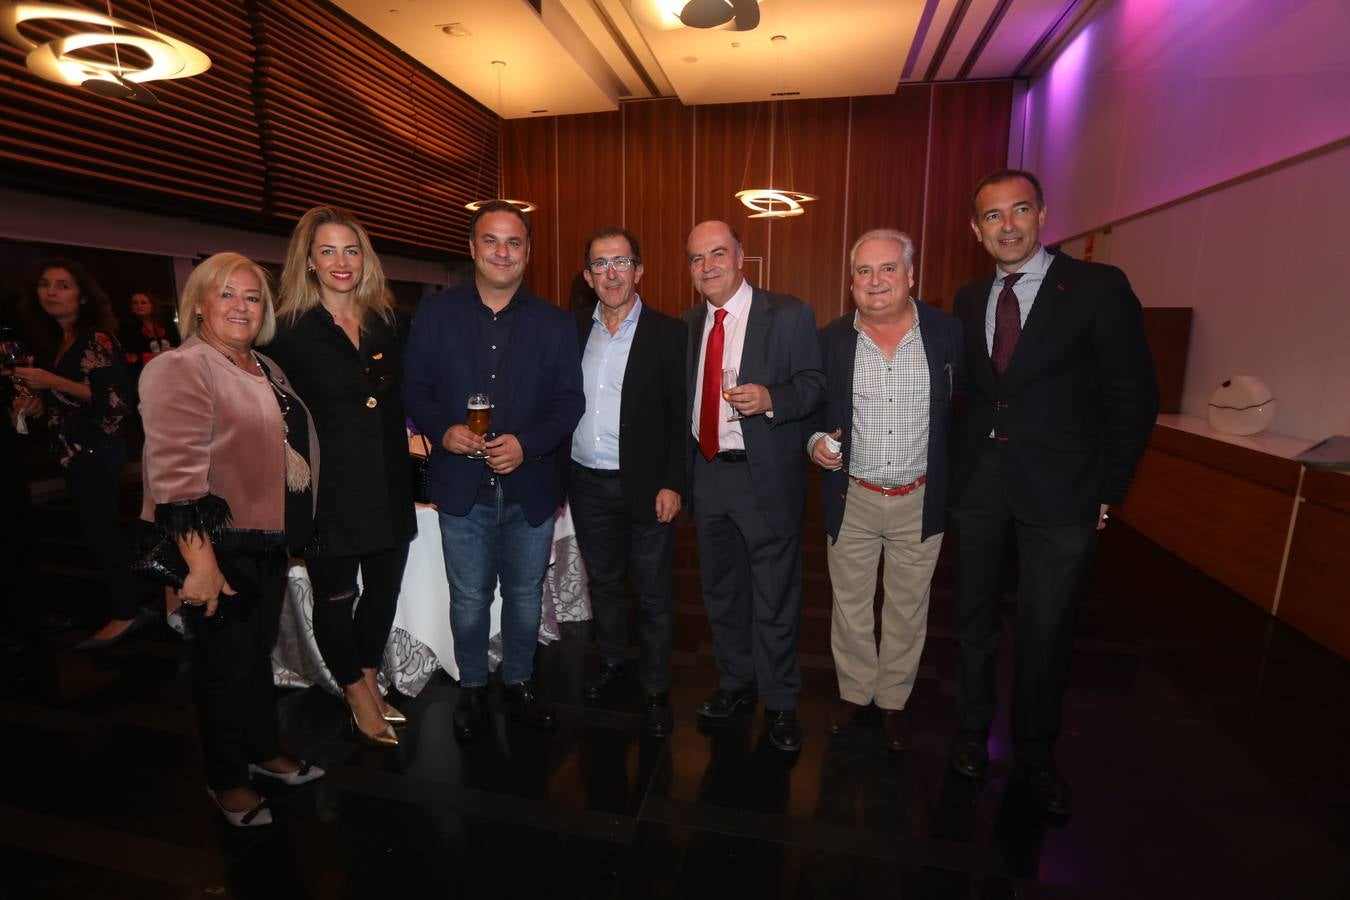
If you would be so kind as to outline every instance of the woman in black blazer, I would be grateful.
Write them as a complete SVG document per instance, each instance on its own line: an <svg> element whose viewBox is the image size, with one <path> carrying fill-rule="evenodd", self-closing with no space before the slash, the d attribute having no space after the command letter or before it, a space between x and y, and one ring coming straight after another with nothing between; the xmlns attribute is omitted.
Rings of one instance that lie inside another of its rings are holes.
<svg viewBox="0 0 1350 900"><path fill-rule="evenodd" d="M278 335L267 351L281 364L313 416L325 465L317 502L316 540L305 556L314 593L313 623L316 642L327 666L343 688L357 734L375 746L395 746L398 738L390 727L407 719L381 697L376 677L395 612L409 545L416 531L403 407L400 397L403 343L381 266L363 226L347 211L326 206L310 209L294 228L281 281Z"/></svg>

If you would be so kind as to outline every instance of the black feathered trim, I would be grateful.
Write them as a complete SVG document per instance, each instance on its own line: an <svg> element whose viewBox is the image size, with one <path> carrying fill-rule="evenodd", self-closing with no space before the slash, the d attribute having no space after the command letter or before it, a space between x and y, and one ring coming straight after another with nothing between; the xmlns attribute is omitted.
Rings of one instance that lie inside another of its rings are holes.
<svg viewBox="0 0 1350 900"><path fill-rule="evenodd" d="M231 522L231 512L227 501L211 493L193 500L157 504L155 510L155 523L161 535L174 540L182 539L196 535L212 539Z"/></svg>

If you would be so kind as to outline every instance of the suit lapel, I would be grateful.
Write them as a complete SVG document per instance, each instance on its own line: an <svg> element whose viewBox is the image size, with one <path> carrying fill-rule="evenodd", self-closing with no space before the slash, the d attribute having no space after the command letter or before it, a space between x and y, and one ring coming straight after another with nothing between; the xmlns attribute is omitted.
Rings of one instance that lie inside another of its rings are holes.
<svg viewBox="0 0 1350 900"><path fill-rule="evenodd" d="M988 393L994 393L997 381L990 356L986 333L985 318L995 275L989 274L978 281L975 285L976 295L965 311L963 322L966 341L975 344L979 351L975 356L979 360L971 365L970 377L979 380ZM971 358L972 354L967 354L967 360Z"/></svg>
<svg viewBox="0 0 1350 900"><path fill-rule="evenodd" d="M1044 357L1044 353L1058 326L1064 322L1063 307L1069 301L1070 288L1067 265L1061 255L1055 254L1036 296L1003 379L1005 390L1015 385L1019 377L1025 377Z"/></svg>
<svg viewBox="0 0 1350 900"><path fill-rule="evenodd" d="M747 318L744 340L739 369L740 383L766 383L764 375L767 369L767 362L769 354L767 343L769 337L771 312L767 295L758 288L754 288Z"/></svg>
<svg viewBox="0 0 1350 900"><path fill-rule="evenodd" d="M699 359L702 349L703 335L706 319L706 301L700 300L691 310L687 321L690 330L688 343L686 373L687 391L687 421L692 423L696 400L699 396L699 386L695 384Z"/></svg>
<svg viewBox="0 0 1350 900"><path fill-rule="evenodd" d="M838 364L838 378L834 379L835 389L841 393L840 408L844 411L843 420L839 424L841 431L839 439L844 446L845 460L851 447L853 385L858 339L858 333L851 323L836 339L836 344L832 351Z"/></svg>

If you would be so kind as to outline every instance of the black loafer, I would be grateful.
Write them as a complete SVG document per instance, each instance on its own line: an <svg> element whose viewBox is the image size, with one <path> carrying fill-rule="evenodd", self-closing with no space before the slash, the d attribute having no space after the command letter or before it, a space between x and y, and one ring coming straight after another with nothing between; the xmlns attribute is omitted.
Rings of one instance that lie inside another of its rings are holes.
<svg viewBox="0 0 1350 900"><path fill-rule="evenodd" d="M556 716L553 707L543 702L535 686L531 681L503 686L503 696L507 703L515 707L519 717L532 726L545 731L556 727Z"/></svg>
<svg viewBox="0 0 1350 900"><path fill-rule="evenodd" d="M585 683L584 694L589 699L597 699L622 673L622 666L603 663L594 670Z"/></svg>
<svg viewBox="0 0 1350 900"><path fill-rule="evenodd" d="M802 733L800 724L795 714L795 710L770 710L766 708L766 716L768 728L768 739L771 745L780 751L789 752L795 752L800 750L802 741Z"/></svg>
<svg viewBox="0 0 1350 900"><path fill-rule="evenodd" d="M951 757L953 768L961 774L971 778L981 778L987 769L989 761L987 746L987 735L977 732L963 732L958 734L952 748Z"/></svg>
<svg viewBox="0 0 1350 900"><path fill-rule="evenodd" d="M748 688L741 691L728 691L719 688L699 705L696 713L701 717L715 719L722 719L730 717L741 707L745 707L752 712L757 702L757 693L755 688Z"/></svg>
<svg viewBox="0 0 1350 900"><path fill-rule="evenodd" d="M1072 792L1066 780L1054 765L1037 767L1021 764L1020 768L1027 785L1031 799L1047 813L1056 816L1069 816L1071 809Z"/></svg>
<svg viewBox="0 0 1350 900"><path fill-rule="evenodd" d="M485 699L486 689L482 687L461 688L459 699L453 714L453 727L456 738L463 742L474 740L483 731L486 724L487 714Z"/></svg>
<svg viewBox="0 0 1350 900"><path fill-rule="evenodd" d="M644 708L647 733L654 737L664 737L670 734L673 728L673 713L670 707L667 693L661 692L647 695Z"/></svg>

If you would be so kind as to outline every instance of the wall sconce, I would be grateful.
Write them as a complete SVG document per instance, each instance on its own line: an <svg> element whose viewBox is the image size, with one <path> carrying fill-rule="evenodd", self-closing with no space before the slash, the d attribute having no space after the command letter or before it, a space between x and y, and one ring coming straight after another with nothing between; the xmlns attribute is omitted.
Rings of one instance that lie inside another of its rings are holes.
<svg viewBox="0 0 1350 900"><path fill-rule="evenodd" d="M158 31L112 17L110 2L108 15L78 8L42 3L14 2L0 7L0 33L14 45L27 52L26 64L33 73L55 83L82 87L99 95L147 104L158 103L144 82L189 77L206 71L211 63L205 54L188 44ZM20 27L24 22L56 20L109 29L79 31L39 44L23 34ZM122 64L119 47L134 48L149 57L150 63L146 68L132 68ZM82 50L112 46L115 61L110 63L80 55ZM154 21L153 6L149 12Z"/></svg>

